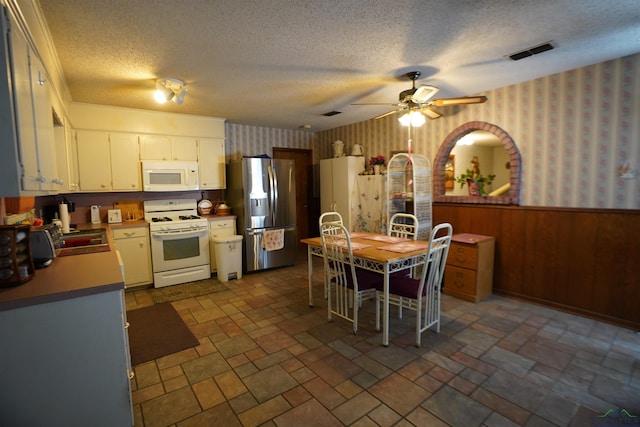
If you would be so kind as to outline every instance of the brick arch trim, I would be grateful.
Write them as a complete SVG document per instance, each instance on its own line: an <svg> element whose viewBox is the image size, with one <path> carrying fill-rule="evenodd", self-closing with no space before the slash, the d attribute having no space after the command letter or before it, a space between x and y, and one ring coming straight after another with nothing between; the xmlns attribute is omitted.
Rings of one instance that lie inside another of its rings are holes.
<svg viewBox="0 0 640 427"><path fill-rule="evenodd" d="M509 204L520 205L520 197L521 156L514 141L504 130L497 126L487 122L481 121L472 121L464 124L455 129L445 138L438 151L435 158L433 170L433 190L435 202L462 203L487 204ZM508 154L510 163L510 187L508 195L491 197L487 196L447 196L445 190L445 176L444 172L446 162L451 151L459 139L471 132L481 130L489 132L495 135L502 143Z"/></svg>

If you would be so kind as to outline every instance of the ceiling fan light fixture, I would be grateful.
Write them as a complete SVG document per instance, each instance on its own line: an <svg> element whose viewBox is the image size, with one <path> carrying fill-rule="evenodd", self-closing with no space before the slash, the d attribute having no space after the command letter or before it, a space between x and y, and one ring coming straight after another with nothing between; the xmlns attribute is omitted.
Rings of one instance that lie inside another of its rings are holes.
<svg viewBox="0 0 640 427"><path fill-rule="evenodd" d="M413 102L420 104L424 103L434 96L439 90L438 88L428 85L420 85L416 90L412 96Z"/></svg>
<svg viewBox="0 0 640 427"><path fill-rule="evenodd" d="M426 120L423 114L418 111L411 111L406 113L397 120L404 126L420 127L424 124Z"/></svg>
<svg viewBox="0 0 640 427"><path fill-rule="evenodd" d="M159 103L164 103L168 101L173 100L176 104L180 105L184 102L184 98L188 92L185 81L173 78L156 79L156 90L154 93L154 99Z"/></svg>

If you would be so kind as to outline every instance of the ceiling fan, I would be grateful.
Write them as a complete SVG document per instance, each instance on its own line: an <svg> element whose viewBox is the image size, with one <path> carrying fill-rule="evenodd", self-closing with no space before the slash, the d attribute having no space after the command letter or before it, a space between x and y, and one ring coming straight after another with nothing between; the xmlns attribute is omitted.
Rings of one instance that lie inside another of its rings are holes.
<svg viewBox="0 0 640 427"><path fill-rule="evenodd" d="M487 101L486 96L475 96L452 98L431 99L440 89L429 85L422 85L416 88L415 82L422 73L419 71L413 71L405 74L412 82L412 88L400 92L399 97L399 102L394 104L386 103L356 103L351 105L391 105L399 107L394 110L377 116L373 118L375 120L403 111L410 113L416 111L423 113L431 119L437 119L443 115L432 107L441 107L466 104L472 104L483 103Z"/></svg>

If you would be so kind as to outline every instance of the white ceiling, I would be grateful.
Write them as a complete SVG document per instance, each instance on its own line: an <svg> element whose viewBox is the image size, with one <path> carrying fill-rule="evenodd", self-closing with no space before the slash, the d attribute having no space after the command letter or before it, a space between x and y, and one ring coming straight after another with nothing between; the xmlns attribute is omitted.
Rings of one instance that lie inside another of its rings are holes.
<svg viewBox="0 0 640 427"><path fill-rule="evenodd" d="M374 102L395 103L399 92L412 86L404 74L415 69L423 73L417 84L431 84L441 89L434 99L468 95L640 52L640 3L636 0L199 0L40 0L73 100L81 102L220 117L234 123L294 129L306 124L318 131L362 121L391 110L393 106L354 106L350 103ZM189 92L183 104L156 104L152 98L156 78L175 77L187 81ZM515 62L504 56L509 54L553 40L556 49ZM322 116L333 109L343 113L330 117Z"/></svg>

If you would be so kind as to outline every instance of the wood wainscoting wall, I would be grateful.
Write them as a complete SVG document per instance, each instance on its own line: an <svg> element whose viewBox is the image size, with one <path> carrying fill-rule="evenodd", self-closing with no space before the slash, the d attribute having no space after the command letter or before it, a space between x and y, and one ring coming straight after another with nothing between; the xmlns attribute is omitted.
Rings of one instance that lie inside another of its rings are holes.
<svg viewBox="0 0 640 427"><path fill-rule="evenodd" d="M472 233L494 236L496 240L494 275L494 293L523 299L635 329L640 329L640 210L583 209L435 203L433 207L434 225L443 222L451 222L455 233Z"/></svg>

